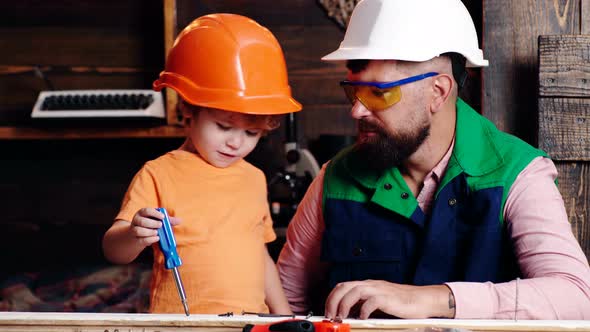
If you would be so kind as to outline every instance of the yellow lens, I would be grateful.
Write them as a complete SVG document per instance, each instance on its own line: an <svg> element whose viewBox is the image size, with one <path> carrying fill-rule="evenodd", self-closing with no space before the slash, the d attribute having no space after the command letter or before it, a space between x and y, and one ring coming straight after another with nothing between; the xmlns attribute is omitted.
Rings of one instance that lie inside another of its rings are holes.
<svg viewBox="0 0 590 332"><path fill-rule="evenodd" d="M361 86L343 85L343 88L348 99L353 105L357 99L370 111L381 111L393 105L401 100L401 90L400 86L390 88L382 89L370 86Z"/></svg>
<svg viewBox="0 0 590 332"><path fill-rule="evenodd" d="M356 98L358 98L368 110L373 111L380 111L385 109L393 105L401 100L401 90L400 86L392 87L393 88L380 89L375 87L367 86L356 86Z"/></svg>

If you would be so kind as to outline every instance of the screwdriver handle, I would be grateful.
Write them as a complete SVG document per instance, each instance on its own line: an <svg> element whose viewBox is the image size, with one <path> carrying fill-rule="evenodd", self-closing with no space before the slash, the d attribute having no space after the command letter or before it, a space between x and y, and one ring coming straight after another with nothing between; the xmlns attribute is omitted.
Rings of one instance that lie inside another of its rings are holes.
<svg viewBox="0 0 590 332"><path fill-rule="evenodd" d="M176 249L176 243L170 222L168 214L165 208L156 208L156 210L164 214L164 218L162 221L162 227L158 228L159 243L160 247L165 259L165 263L166 269L170 269L178 267L182 265L182 263Z"/></svg>

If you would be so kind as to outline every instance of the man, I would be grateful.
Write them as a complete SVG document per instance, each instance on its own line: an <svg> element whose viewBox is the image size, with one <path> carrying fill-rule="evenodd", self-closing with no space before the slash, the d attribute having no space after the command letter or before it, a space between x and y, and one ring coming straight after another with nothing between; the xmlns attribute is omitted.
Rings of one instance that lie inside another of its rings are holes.
<svg viewBox="0 0 590 332"><path fill-rule="evenodd" d="M328 318L384 315L404 318L447 317L489 319L590 319L590 269L586 258L572 233L561 196L555 184L557 170L545 153L512 136L504 133L458 98L458 85L464 81L464 66L478 67L486 66L471 17L460 0L363 0L356 6L341 46L323 60L347 60L348 76L341 84L352 103L351 116L358 121L358 142L341 152L326 165L310 187L288 229L287 240L278 262L282 282L293 311L305 312L319 303Z"/></svg>

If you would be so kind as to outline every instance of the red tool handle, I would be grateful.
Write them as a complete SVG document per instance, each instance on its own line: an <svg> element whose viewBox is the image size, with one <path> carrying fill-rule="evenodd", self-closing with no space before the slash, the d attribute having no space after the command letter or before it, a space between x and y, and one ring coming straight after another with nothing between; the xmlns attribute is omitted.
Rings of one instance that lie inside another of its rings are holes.
<svg viewBox="0 0 590 332"><path fill-rule="evenodd" d="M243 327L243 332L315 332L315 328L313 324L308 320L296 319L291 319L270 324L262 325L258 325L248 324Z"/></svg>
<svg viewBox="0 0 590 332"><path fill-rule="evenodd" d="M315 332L350 332L350 325L346 323L332 321L330 320L324 320L320 322L314 322Z"/></svg>

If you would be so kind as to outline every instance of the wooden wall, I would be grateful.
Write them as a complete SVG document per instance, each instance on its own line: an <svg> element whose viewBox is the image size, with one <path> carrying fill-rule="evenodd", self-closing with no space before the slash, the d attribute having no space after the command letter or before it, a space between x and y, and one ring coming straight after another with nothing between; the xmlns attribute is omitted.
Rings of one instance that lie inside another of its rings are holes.
<svg viewBox="0 0 590 332"><path fill-rule="evenodd" d="M483 114L494 122L499 128L515 135L536 146L537 140L541 141L546 137L538 137L539 91L539 57L538 36L543 35L571 35L590 34L590 0L494 0L483 2L483 27L484 53L490 61L490 66L482 71L483 92L482 96ZM586 160L568 160L556 155L554 159L559 172L558 181L574 232L580 241L586 255L590 258L590 210L588 204L590 197L588 186L590 163ZM561 144L568 149L575 150L576 145L567 145L564 140ZM554 123L559 132L558 126L564 124Z"/></svg>
<svg viewBox="0 0 590 332"><path fill-rule="evenodd" d="M539 39L539 145L556 160L560 173L560 188L564 196L566 207L575 233L587 254L590 248L590 227L589 223L590 209L590 147L590 51L590 35L543 35Z"/></svg>
<svg viewBox="0 0 590 332"><path fill-rule="evenodd" d="M494 0L484 2L483 13L483 25L484 53L490 61L490 66L483 70L483 114L492 120L501 129L519 136L529 143L536 144L538 55L538 36L552 34L580 34L582 25L587 26L582 17L582 6L587 12L588 0ZM586 15L586 22L590 17Z"/></svg>

